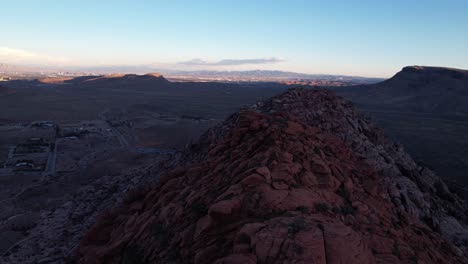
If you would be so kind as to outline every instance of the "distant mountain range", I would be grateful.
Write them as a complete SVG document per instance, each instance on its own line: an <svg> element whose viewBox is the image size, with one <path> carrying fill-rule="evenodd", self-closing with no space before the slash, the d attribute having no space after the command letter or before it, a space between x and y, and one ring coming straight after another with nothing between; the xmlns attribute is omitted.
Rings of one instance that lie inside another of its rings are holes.
<svg viewBox="0 0 468 264"><path fill-rule="evenodd" d="M374 83L385 80L381 78L374 78L354 76L339 75L323 74L308 74L292 72L272 70L259 70L237 71L211 71L203 70L201 71L177 71L167 72L166 76L170 77L176 75L182 75L186 76L211 78L215 77L222 78L251 79L262 78L274 80L275 79L289 80L293 79L300 80L314 80L321 79L319 80L338 81L344 81L364 83ZM165 73L163 70L161 72Z"/></svg>
<svg viewBox="0 0 468 264"><path fill-rule="evenodd" d="M340 76L334 75L308 74L273 70L259 70L237 71L216 71L202 70L200 71L174 71L170 73L175 74L180 74L198 76L225 76L248 77L259 77L257 76L288 78L307 78L328 77L333 77L335 78Z"/></svg>
<svg viewBox="0 0 468 264"><path fill-rule="evenodd" d="M75 75L79 74L86 75L93 75L119 73L144 74L151 72L159 72L169 79L178 80L204 80L209 81L213 80L224 81L266 81L317 80L331 82L339 82L350 85L361 84L370 84L379 82L385 80L381 78L375 78L355 76L324 74L310 74L273 70L258 70L236 71L212 71L208 70L190 71L163 69L150 66L108 66L86 67L53 67L31 66L20 66L0 63L0 74L23 74L27 73L36 75L38 74L67 73L71 75Z"/></svg>

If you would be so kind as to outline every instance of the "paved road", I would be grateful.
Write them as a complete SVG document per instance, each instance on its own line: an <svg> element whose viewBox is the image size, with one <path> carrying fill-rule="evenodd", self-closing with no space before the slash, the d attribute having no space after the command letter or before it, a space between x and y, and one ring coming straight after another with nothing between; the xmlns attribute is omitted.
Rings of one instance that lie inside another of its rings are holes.
<svg viewBox="0 0 468 264"><path fill-rule="evenodd" d="M127 139L122 135L119 130L111 126L110 125L104 114L105 113L109 111L107 108L106 110L98 114L99 118L106 122L109 126L112 131L118 139L122 147L129 147L130 145Z"/></svg>
<svg viewBox="0 0 468 264"><path fill-rule="evenodd" d="M9 150L8 157L8 159L12 158L14 153L15 147L16 146L11 146Z"/></svg>
<svg viewBox="0 0 468 264"><path fill-rule="evenodd" d="M43 172L46 174L55 175L56 169L57 148L57 144L55 143L54 143L54 147L53 151L49 152L49 156L48 158L46 170Z"/></svg>
<svg viewBox="0 0 468 264"><path fill-rule="evenodd" d="M168 154L176 152L175 150L171 149L154 148L148 147L149 148L143 147L137 147L131 146L129 142L125 136L116 128L109 125L110 128L114 134L117 138L122 147L138 153L147 154L151 153L156 154ZM107 123L109 124L104 114L107 110L99 114L99 117Z"/></svg>
<svg viewBox="0 0 468 264"><path fill-rule="evenodd" d="M118 139L122 147L129 147L129 145L130 145L128 141L116 128L112 127L111 128L112 130Z"/></svg>
<svg viewBox="0 0 468 264"><path fill-rule="evenodd" d="M135 151L142 154L146 154L150 153L157 154L171 154L177 152L177 150L171 149L154 148L148 147L149 148L143 147L139 147L134 149L134 151Z"/></svg>

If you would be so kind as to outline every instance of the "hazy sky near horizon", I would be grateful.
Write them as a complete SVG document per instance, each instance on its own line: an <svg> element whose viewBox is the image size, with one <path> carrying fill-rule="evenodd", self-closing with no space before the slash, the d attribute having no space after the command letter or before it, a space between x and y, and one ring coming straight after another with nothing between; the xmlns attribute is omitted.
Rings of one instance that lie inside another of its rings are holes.
<svg viewBox="0 0 468 264"><path fill-rule="evenodd" d="M322 73L388 77L407 65L422 65L443 66L468 69L468 0L444 0L344 1L282 0L258 1L249 0L187 1L173 0L169 1L45 0L0 0L0 22L2 29L0 36L0 63L71 66L134 65L150 65L161 68L181 69L238 70L259 69L282 70L310 73Z"/></svg>

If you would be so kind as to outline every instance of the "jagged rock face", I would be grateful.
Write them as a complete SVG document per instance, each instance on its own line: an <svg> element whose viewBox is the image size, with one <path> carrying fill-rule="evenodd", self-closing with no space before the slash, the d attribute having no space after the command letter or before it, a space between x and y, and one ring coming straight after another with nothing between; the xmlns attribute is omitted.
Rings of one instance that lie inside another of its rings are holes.
<svg viewBox="0 0 468 264"><path fill-rule="evenodd" d="M397 208L400 214L423 220L435 230L441 231L444 236L452 241L456 241L458 246L464 247L468 242L468 231L464 228L457 228L461 225L465 226L468 218L466 206L458 196L452 194L438 176L428 169L418 166L404 150L401 145L396 145L385 137L382 131L376 127L364 117L353 109L352 104L328 91L317 91L313 92L302 89L295 89L256 105L254 108L263 113L279 112L290 112L306 124L316 127L340 137L356 154L362 158L376 170L381 177L385 187L384 194L387 199L392 201ZM462 222L447 227L446 222ZM460 232L445 231L456 228Z"/></svg>
<svg viewBox="0 0 468 264"><path fill-rule="evenodd" d="M292 90L256 106L256 112L249 110L232 116L227 122L207 133L196 150L188 156L190 161L162 178L158 184L132 192L120 206L102 216L81 243L69 263L468 263L462 250L420 219L420 211L436 212L444 216L443 206L449 205L463 209L463 204L448 192L441 181L433 190L425 184L438 177L432 175L416 184L412 178L423 177L423 173L415 174L411 166L416 166L404 152L386 140L380 133L353 111L349 103L325 91ZM464 230L458 216L450 216L460 227L457 231ZM408 167L399 168L401 159L407 159ZM421 200L411 200L410 193ZM439 191L446 198L439 198Z"/></svg>

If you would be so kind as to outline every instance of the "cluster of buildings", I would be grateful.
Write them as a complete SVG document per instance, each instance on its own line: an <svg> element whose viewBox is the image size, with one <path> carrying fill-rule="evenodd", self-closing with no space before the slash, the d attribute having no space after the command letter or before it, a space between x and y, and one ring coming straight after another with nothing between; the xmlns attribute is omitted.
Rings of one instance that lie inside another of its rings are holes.
<svg viewBox="0 0 468 264"><path fill-rule="evenodd" d="M12 157L10 158L9 165L12 166L14 171L43 171L46 169L46 165L48 158L50 152L54 151L54 143L51 143L42 138L30 138L22 143L16 145L12 153Z"/></svg>

